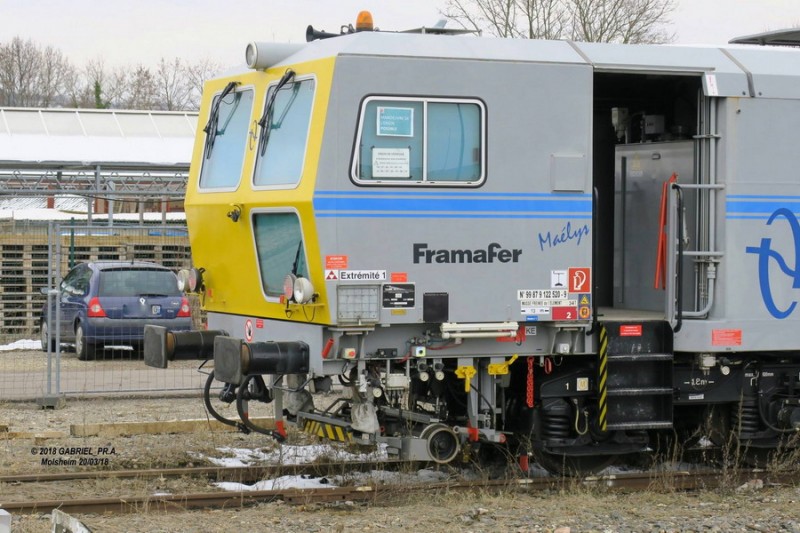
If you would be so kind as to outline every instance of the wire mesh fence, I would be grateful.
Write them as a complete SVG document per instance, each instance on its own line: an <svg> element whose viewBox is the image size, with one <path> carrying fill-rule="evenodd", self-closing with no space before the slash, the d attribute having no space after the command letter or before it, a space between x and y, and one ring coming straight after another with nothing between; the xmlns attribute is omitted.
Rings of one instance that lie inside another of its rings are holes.
<svg viewBox="0 0 800 533"><path fill-rule="evenodd" d="M10 221L4 225L0 241L0 343L5 349L0 352L0 400L41 399L46 402L63 395L188 391L200 391L206 375L197 372L198 362L193 361L176 364L165 370L147 368L141 359L142 332L145 324L159 324L175 329L196 329L204 327L199 302L178 291L175 271L192 266L187 230L184 225L135 225L83 226L72 223L16 224Z"/></svg>

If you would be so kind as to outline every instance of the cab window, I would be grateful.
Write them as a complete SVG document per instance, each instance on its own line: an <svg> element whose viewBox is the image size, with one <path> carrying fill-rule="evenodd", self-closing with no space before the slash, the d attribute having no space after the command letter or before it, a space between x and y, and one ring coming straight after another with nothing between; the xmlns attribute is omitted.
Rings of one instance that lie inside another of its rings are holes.
<svg viewBox="0 0 800 533"><path fill-rule="evenodd" d="M237 91L223 92L215 97L206 129L206 142L199 183L200 189L219 189L234 190L238 185L241 177L249 130L254 97L252 89Z"/></svg>
<svg viewBox="0 0 800 533"><path fill-rule="evenodd" d="M265 115L267 122L261 130L254 179L254 187L263 187L293 185L299 182L303 168L315 89L315 79L304 79L288 83L275 92L277 85L273 85L267 93L265 106L272 106Z"/></svg>
<svg viewBox="0 0 800 533"><path fill-rule="evenodd" d="M432 98L422 99L378 97L370 97L365 100L361 110L356 148L353 156L352 177L358 184L475 185L482 183L484 176L485 147L484 131L485 115L483 103L477 100L438 99Z"/></svg>
<svg viewBox="0 0 800 533"><path fill-rule="evenodd" d="M295 212L270 212L253 214L253 224L257 255L263 291L268 297L279 298L283 293L283 286L286 276L291 273L298 277L308 277L304 246L299 218Z"/></svg>

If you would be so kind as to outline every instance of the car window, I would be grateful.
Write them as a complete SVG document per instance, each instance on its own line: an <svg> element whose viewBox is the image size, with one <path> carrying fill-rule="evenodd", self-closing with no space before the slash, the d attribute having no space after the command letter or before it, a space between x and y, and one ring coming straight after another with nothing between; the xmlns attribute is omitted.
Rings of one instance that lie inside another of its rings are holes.
<svg viewBox="0 0 800 533"><path fill-rule="evenodd" d="M118 297L129 296L154 295L175 296L180 295L176 277L171 271L148 269L113 269L101 271L99 279L98 296L114 296Z"/></svg>
<svg viewBox="0 0 800 533"><path fill-rule="evenodd" d="M67 276L63 280L61 284L62 291L70 295L82 296L88 293L89 285L89 281L91 277L91 269L85 265L79 265L69 272Z"/></svg>

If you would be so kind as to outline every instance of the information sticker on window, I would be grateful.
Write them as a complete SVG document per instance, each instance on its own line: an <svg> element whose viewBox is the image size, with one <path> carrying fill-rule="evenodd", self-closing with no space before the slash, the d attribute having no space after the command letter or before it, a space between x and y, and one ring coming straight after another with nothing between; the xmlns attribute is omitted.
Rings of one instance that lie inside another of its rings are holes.
<svg viewBox="0 0 800 533"><path fill-rule="evenodd" d="M377 109L377 136L390 136L413 137L413 120L414 108L386 107L379 106Z"/></svg>
<svg viewBox="0 0 800 533"><path fill-rule="evenodd" d="M410 150L407 148L373 148L372 153L372 174L373 178L410 178Z"/></svg>

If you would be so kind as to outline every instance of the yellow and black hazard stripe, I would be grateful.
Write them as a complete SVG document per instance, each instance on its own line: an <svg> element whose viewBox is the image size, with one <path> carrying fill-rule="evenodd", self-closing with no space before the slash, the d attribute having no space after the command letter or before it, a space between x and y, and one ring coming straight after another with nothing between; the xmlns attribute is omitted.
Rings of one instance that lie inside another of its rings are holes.
<svg viewBox="0 0 800 533"><path fill-rule="evenodd" d="M607 382L608 334L606 327L602 325L599 336L600 342L598 357L598 385L599 407L599 426L601 431L606 431L607 427Z"/></svg>
<svg viewBox="0 0 800 533"><path fill-rule="evenodd" d="M303 429L306 433L330 440L341 442L352 442L352 433L342 426L320 422L312 420L305 420Z"/></svg>

